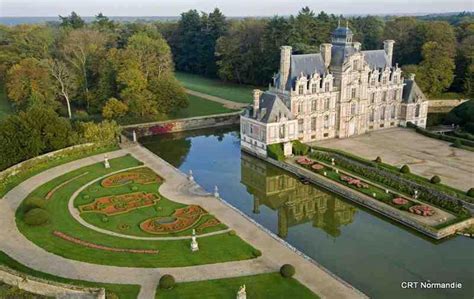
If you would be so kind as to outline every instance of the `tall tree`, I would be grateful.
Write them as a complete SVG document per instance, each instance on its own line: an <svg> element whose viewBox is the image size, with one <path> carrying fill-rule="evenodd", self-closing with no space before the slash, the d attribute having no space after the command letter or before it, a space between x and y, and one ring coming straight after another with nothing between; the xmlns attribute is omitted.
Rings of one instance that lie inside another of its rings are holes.
<svg viewBox="0 0 474 299"><path fill-rule="evenodd" d="M77 29L82 28L85 26L85 22L78 14L73 11L69 16L64 16L66 17L60 16L58 17L61 19L61 23L60 26L68 28Z"/></svg>
<svg viewBox="0 0 474 299"><path fill-rule="evenodd" d="M201 35L202 27L201 18L199 14L196 10L191 10L181 14L181 18L178 24L178 33L179 38L174 46L175 60L176 68L185 72L198 73L202 73L202 65L199 58L200 53L199 48L202 41L202 33Z"/></svg>
<svg viewBox="0 0 474 299"><path fill-rule="evenodd" d="M396 41L396 48L393 54L394 61L402 65L417 64L421 61L421 48L424 42L420 37L419 27L416 19L412 17L398 17L386 23L383 35L385 39L391 39Z"/></svg>
<svg viewBox="0 0 474 299"><path fill-rule="evenodd" d="M76 86L76 82L72 73L65 63L59 60L49 60L48 63L49 69L52 76L55 80L57 84L56 90L59 95L66 101L67 109L69 118L72 118L71 105L71 96L74 91Z"/></svg>
<svg viewBox="0 0 474 299"><path fill-rule="evenodd" d="M209 77L217 77L217 68L215 54L215 50L217 41L221 36L225 35L228 29L228 24L225 17L220 10L216 8L214 11L209 14L209 16L203 14L201 18L203 25L203 41L201 44L200 63L203 67L202 74Z"/></svg>

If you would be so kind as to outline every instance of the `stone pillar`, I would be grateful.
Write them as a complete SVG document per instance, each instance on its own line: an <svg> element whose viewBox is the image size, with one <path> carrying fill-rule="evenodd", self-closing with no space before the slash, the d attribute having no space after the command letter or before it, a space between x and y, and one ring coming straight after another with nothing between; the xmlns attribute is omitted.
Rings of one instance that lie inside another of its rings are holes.
<svg viewBox="0 0 474 299"><path fill-rule="evenodd" d="M284 153L285 157L291 156L292 154L292 142L287 142L285 143L284 144Z"/></svg>
<svg viewBox="0 0 474 299"><path fill-rule="evenodd" d="M393 40L386 40L382 43L384 44L384 49L387 56L388 57L389 65L390 66L392 65L393 49L393 48L395 41Z"/></svg>
<svg viewBox="0 0 474 299"><path fill-rule="evenodd" d="M260 97L262 93L262 91L258 89L254 89L253 92L253 104L254 114L258 111L259 107Z"/></svg>
<svg viewBox="0 0 474 299"><path fill-rule="evenodd" d="M332 44L328 43L324 43L320 45L320 52L322 56L326 68L329 67L331 60L331 54Z"/></svg>
<svg viewBox="0 0 474 299"><path fill-rule="evenodd" d="M279 49L281 49L280 60L280 74L279 89L284 90L288 81L291 61L291 57L292 47L288 46L283 46Z"/></svg>

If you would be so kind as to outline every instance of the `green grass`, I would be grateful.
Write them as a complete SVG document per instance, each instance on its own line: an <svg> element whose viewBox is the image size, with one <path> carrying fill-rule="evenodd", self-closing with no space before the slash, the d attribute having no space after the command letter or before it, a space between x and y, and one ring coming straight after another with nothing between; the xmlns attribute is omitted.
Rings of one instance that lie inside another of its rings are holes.
<svg viewBox="0 0 474 299"><path fill-rule="evenodd" d="M127 116L117 121L122 125L130 124L159 121L163 121L176 119L187 118L217 114L228 113L238 111L236 110L230 109L223 106L222 104L198 97L192 95L188 95L189 106L176 112L168 115L158 115L149 117L147 116L138 118L136 117Z"/></svg>
<svg viewBox="0 0 474 299"><path fill-rule="evenodd" d="M467 97L465 95L461 93L451 92L446 92L439 95L430 97L429 100L445 100L462 99Z"/></svg>
<svg viewBox="0 0 474 299"><path fill-rule="evenodd" d="M37 227L28 226L23 221L24 207L20 206L16 214L16 220L19 230L32 242L48 251L63 257L70 259L99 264L136 267L178 267L241 260L253 258L253 253L255 249L237 236L232 236L226 233L214 236L199 238L200 251L191 253L189 240L150 241L121 238L103 234L86 228L80 224L69 214L67 206L69 199L74 192L86 183L113 171L140 165L139 161L130 156L110 160L111 169L104 169L102 162L76 170L63 175L41 186L32 192L29 196L43 197L56 186L84 172L88 173L59 188L48 201L46 209L50 215L50 220L48 224ZM96 244L111 247L133 249L150 249L159 250L159 254L140 254L113 252L85 247L62 239L52 235L55 230L60 231L76 238Z"/></svg>
<svg viewBox="0 0 474 299"><path fill-rule="evenodd" d="M252 100L252 90L256 88L256 87L248 85L242 85L225 82L215 79L211 79L207 78L197 75L187 73L177 72L175 75L178 80L182 83L185 88L199 92L223 98L229 100L241 103L250 103Z"/></svg>
<svg viewBox="0 0 474 299"><path fill-rule="evenodd" d="M79 150L65 156L58 157L54 157L49 159L45 159L38 162L34 162L27 166L18 173L10 176L0 181L0 200L8 192L15 187L25 180L39 173L56 166L87 157L107 152L113 151L118 149L118 145L110 145L103 147L96 148L92 148L89 150Z"/></svg>
<svg viewBox="0 0 474 299"><path fill-rule="evenodd" d="M140 285L132 285L112 284L100 283L78 280L74 280L65 278L34 270L24 265L13 259L4 252L0 251L0 264L10 268L16 271L38 278L51 281L67 284L84 287L105 288L107 293L111 292L117 295L121 299L129 299L136 298L138 294L140 289Z"/></svg>
<svg viewBox="0 0 474 299"><path fill-rule="evenodd" d="M202 298L211 299L209 298L230 299L235 298L237 292L242 285L246 285L247 298L255 299L260 298L270 299L283 298L313 299L320 298L303 285L293 278L284 278L278 273L269 273L250 276L193 282L179 283L171 290L166 290L158 289L156 293L156 299L170 299L179 298L194 299Z"/></svg>
<svg viewBox="0 0 474 299"><path fill-rule="evenodd" d="M109 188L105 188L101 186L101 179L81 192L74 202L75 207L91 203L97 198L113 195L117 195L137 192L154 193L158 195L160 199L156 204L152 206L139 208L126 213L110 216L106 216L102 213L88 212L81 213L81 217L95 226L119 233L129 235L151 237L155 236L164 237L191 235L193 228L197 228L201 224L215 217L209 214L202 216L200 220L194 225L188 229L179 232L167 234L150 234L140 229L139 224L148 219L159 216L172 216L176 209L186 207L187 205L175 202L167 199L157 192L161 183L153 183L144 185L135 183ZM228 228L223 223L213 227L208 227L201 232L197 231L196 234L207 233ZM132 186L138 189L132 192ZM89 196L88 200L85 196Z"/></svg>
<svg viewBox="0 0 474 299"><path fill-rule="evenodd" d="M0 121L7 117L9 114L13 113L13 108L7 98L5 89L3 85L3 84L0 83Z"/></svg>

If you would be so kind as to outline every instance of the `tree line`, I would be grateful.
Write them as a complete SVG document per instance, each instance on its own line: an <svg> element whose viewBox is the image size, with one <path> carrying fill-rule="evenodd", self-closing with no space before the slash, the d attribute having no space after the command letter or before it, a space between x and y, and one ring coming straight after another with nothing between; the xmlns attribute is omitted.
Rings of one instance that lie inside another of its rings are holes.
<svg viewBox="0 0 474 299"><path fill-rule="evenodd" d="M372 16L346 18L323 12L317 14L308 7L303 7L296 16L263 18L228 19L217 9L208 14L191 10L182 14L177 23L158 23L159 29L170 45L178 70L239 83L257 85L267 85L279 67L280 45L291 45L295 53L312 53L319 52L319 45L330 41L330 35L339 22L343 25L347 23L354 34L354 40L361 42L364 50L381 48L384 39L395 39L394 61L408 72L415 73L419 85L429 96L438 96L447 90L472 96L474 67L473 61L474 33L474 17L472 13L462 13L450 16L402 17L388 17L384 18Z"/></svg>

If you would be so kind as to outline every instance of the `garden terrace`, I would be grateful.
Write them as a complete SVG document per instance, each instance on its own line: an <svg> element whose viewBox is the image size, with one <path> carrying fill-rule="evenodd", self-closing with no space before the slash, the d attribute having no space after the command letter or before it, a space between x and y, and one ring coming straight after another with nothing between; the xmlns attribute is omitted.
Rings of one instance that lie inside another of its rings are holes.
<svg viewBox="0 0 474 299"><path fill-rule="evenodd" d="M98 163L78 169L62 175L40 186L31 193L20 206L16 213L17 227L29 240L45 250L69 259L98 264L133 267L177 267L249 259L254 257L253 253L255 249L237 236L226 233L217 235L199 238L200 251L192 253L189 247L189 240L135 240L103 234L90 229L77 222L68 211L68 202L75 191L95 180L99 180L90 188L100 186L100 178L106 176L111 173L135 167L140 167L142 163L131 156L125 156L110 160L111 169L106 169L102 163ZM49 216L49 220L46 224L39 226L31 226L26 224L23 219L27 208L25 202L29 197L44 198L53 188L75 177L77 178L55 191L51 198L47 200L43 208ZM78 205L85 204L89 201L93 200L92 195L99 197L109 194L106 192L132 192L131 187L136 186L143 188L136 191L157 191L159 183L154 182L150 184L142 185L133 183L112 188L103 188L91 193L89 198L78 197ZM158 250L158 254L148 254L117 252L84 246L59 237L54 234L55 230L74 238L98 246L109 248L141 250ZM127 216L127 213L115 216L110 216L109 220L115 217ZM131 212L137 213L149 208L137 209ZM78 177L78 175L86 172L88 174ZM157 202L165 202L164 198Z"/></svg>

